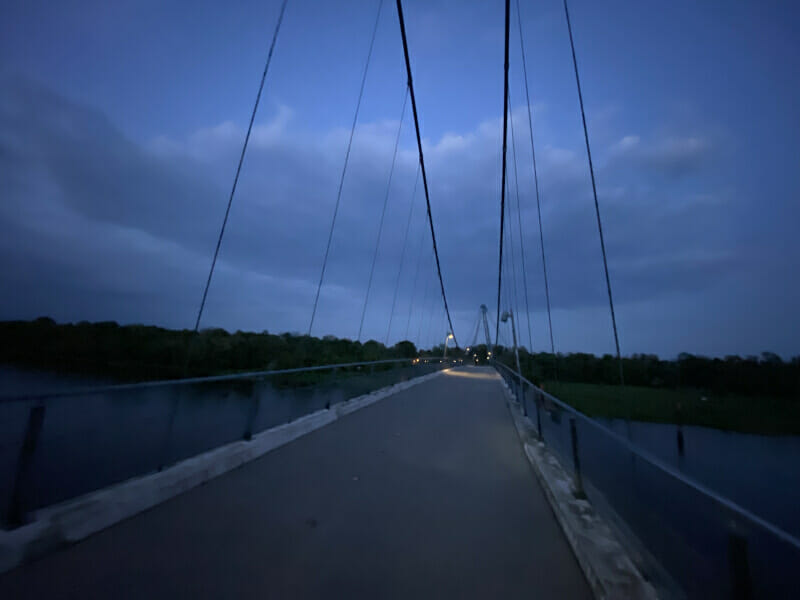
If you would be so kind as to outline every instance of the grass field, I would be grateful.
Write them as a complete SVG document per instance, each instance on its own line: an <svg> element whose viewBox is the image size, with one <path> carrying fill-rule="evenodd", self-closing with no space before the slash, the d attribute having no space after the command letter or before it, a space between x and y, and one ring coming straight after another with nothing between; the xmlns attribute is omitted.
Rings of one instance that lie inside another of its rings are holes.
<svg viewBox="0 0 800 600"><path fill-rule="evenodd" d="M733 431L766 434L800 434L800 400L731 396L711 396L702 391L687 389L673 390L631 386L623 387L599 384L545 382L544 387L546 391L590 416L612 418L629 418L633 420L666 423L681 422L686 425L698 425ZM678 404L682 410L678 414Z"/></svg>

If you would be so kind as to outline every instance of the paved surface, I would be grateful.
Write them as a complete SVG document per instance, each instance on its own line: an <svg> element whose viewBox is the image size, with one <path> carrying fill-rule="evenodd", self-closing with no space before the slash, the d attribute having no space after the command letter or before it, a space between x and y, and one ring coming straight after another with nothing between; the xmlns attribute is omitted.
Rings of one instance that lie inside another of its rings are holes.
<svg viewBox="0 0 800 600"><path fill-rule="evenodd" d="M355 413L272 452L262 458L64 550L0 576L0 598L287 598L591 598L591 593L521 449L498 379L488 371L468 369L437 377Z"/></svg>

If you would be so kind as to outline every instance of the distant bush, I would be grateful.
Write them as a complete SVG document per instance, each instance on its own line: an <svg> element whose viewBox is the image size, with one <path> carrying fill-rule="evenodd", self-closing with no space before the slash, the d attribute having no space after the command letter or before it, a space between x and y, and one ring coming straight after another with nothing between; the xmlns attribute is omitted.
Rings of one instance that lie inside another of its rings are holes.
<svg viewBox="0 0 800 600"><path fill-rule="evenodd" d="M419 354L413 343L405 340L390 348L374 340L363 343L328 336L324 339L302 335L237 332L232 334L221 328L203 330L195 335L191 330L174 330L142 325L119 326L116 322L58 324L47 316L31 321L0 321L0 362L65 372L98 375L123 380L142 380L175 378L245 371L280 369L329 364L415 357Z"/></svg>
<svg viewBox="0 0 800 600"><path fill-rule="evenodd" d="M682 353L674 360L664 360L653 354L636 354L622 359L626 385L668 389L689 388L704 390L717 395L729 395L791 398L800 401L800 356L785 361L774 353L764 352L760 356L713 358ZM519 352L521 367L526 376L536 383L559 380L567 382L601 384L619 384L619 368L616 357L609 354L600 357L586 353L553 354L549 353L529 353L523 349ZM510 366L514 365L513 353L499 347L502 361Z"/></svg>

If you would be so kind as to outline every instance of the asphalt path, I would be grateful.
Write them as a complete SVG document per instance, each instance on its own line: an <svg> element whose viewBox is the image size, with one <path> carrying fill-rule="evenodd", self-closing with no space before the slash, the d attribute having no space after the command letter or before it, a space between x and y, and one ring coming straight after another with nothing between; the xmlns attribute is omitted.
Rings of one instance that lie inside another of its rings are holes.
<svg viewBox="0 0 800 600"><path fill-rule="evenodd" d="M448 372L374 404L273 451L259 459L78 543L0 576L0 598L114 598L529 598L591 598L588 586L525 457L505 402L499 378L489 369L465 368Z"/></svg>

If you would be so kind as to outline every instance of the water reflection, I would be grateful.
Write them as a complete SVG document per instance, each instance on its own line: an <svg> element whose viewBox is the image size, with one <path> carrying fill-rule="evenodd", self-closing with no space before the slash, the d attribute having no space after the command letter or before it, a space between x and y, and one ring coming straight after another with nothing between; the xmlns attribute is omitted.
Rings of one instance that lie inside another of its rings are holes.
<svg viewBox="0 0 800 600"><path fill-rule="evenodd" d="M275 378L258 378L122 390L52 399L45 402L45 415L31 460L23 501L27 511L51 505L141 474L151 472L203 452L252 435L374 390L435 371L446 366L437 362L412 365L378 365L371 369L355 368L316 372L312 375ZM32 402L5 402L0 404L0 523L6 517ZM0 374L4 392L21 392L20 383L30 382L31 372L4 367ZM46 375L49 390L86 388L87 380L74 381Z"/></svg>

